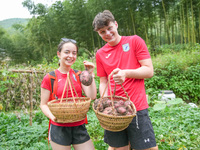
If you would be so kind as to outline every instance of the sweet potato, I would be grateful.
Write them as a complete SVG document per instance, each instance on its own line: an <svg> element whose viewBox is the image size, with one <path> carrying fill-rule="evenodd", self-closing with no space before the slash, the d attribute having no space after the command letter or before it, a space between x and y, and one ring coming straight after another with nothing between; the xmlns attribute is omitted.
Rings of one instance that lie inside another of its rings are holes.
<svg viewBox="0 0 200 150"><path fill-rule="evenodd" d="M131 115L134 113L128 112L127 112L126 116Z"/></svg>
<svg viewBox="0 0 200 150"><path fill-rule="evenodd" d="M126 109L124 106L121 106L117 108L117 112L122 115L125 115L127 110Z"/></svg>
<svg viewBox="0 0 200 150"><path fill-rule="evenodd" d="M103 112L104 108L102 103L100 103L99 106L99 111L102 112ZM97 107L98 107L98 106L97 105Z"/></svg>
<svg viewBox="0 0 200 150"><path fill-rule="evenodd" d="M121 106L124 105L124 101L123 100L119 100L119 103Z"/></svg>
<svg viewBox="0 0 200 150"><path fill-rule="evenodd" d="M94 104L94 108L96 109L98 104L100 100L101 99L95 99Z"/></svg>
<svg viewBox="0 0 200 150"><path fill-rule="evenodd" d="M99 112L101 112L105 114L118 116L131 115L132 115L134 111L132 107L131 106L131 102L129 101L117 100L119 101L114 101L114 109L112 109L112 101L108 98L106 97L102 99L100 98L95 100L94 103L94 108L97 109L98 104L99 106Z"/></svg>
<svg viewBox="0 0 200 150"><path fill-rule="evenodd" d="M103 103L103 107L106 108L112 106L112 101L108 99L106 100L104 100Z"/></svg>
<svg viewBox="0 0 200 150"><path fill-rule="evenodd" d="M130 101L126 101L125 103L124 101L124 106L132 105L131 104L131 102Z"/></svg>
<svg viewBox="0 0 200 150"><path fill-rule="evenodd" d="M133 110L131 106L129 104L126 108L128 114L128 112L131 114L133 114Z"/></svg>
<svg viewBox="0 0 200 150"><path fill-rule="evenodd" d="M112 107L106 107L103 111L104 114L111 114L112 112Z"/></svg>
<svg viewBox="0 0 200 150"><path fill-rule="evenodd" d="M93 78L91 74L86 70L82 71L82 72L80 76L80 80L83 85L88 86L92 84Z"/></svg>
<svg viewBox="0 0 200 150"><path fill-rule="evenodd" d="M114 107L117 108L121 106L122 105L118 102L120 101L115 101L114 103Z"/></svg>

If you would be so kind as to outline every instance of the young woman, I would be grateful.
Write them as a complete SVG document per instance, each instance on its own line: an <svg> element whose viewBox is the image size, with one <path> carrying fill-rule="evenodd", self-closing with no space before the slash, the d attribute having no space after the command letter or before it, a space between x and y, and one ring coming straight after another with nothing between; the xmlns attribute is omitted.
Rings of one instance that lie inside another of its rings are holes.
<svg viewBox="0 0 200 150"><path fill-rule="evenodd" d="M47 105L48 101L52 100L51 96L51 85L48 73L44 78L41 85L41 102L40 107L43 112L50 120L49 139L53 150L71 150L71 144L75 150L94 150L94 147L86 128L85 127L85 120L80 121L71 123L56 123L56 117L52 114ZM82 97L82 89L88 98L95 99L96 97L96 87L94 79L91 85L85 86L78 81L74 71L71 67L77 59L78 48L75 40L64 38L62 40L58 47L57 55L60 61L59 69L54 70L57 78L57 91L56 98L61 99L66 79L67 79L67 73L69 73L72 82L74 86L79 97ZM84 61L84 66L92 73L94 69L94 64L88 61ZM68 89L68 97L72 97L72 94L69 87ZM65 99L67 91L65 92L64 97ZM73 95L76 96L74 91Z"/></svg>

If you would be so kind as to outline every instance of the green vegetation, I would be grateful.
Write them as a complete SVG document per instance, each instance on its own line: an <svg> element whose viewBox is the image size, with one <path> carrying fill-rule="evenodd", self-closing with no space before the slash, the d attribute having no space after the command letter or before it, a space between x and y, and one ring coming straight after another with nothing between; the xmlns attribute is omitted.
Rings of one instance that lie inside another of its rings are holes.
<svg viewBox="0 0 200 150"><path fill-rule="evenodd" d="M145 86L146 84L147 93L149 93L152 97L154 93L155 94L157 95L160 90L173 90L177 97L183 98L186 101L191 101L195 103L200 103L200 53L199 48L200 50L200 45L198 44L197 44L193 47L189 47L182 50L183 46L179 45L179 49L177 46L174 50L174 46L167 46L168 48L165 47L159 50L162 51L162 54L158 54L152 58L153 63L155 72L153 77L149 79L146 79Z"/></svg>
<svg viewBox="0 0 200 150"><path fill-rule="evenodd" d="M149 109L149 112L152 122L156 136L156 139L159 149L166 150L164 149L176 150L180 149L189 150L196 149L194 150L200 149L200 137L198 133L200 133L200 122L199 118L200 114L200 108L193 108L185 103L179 103L167 107L161 110L157 111L152 108ZM48 120L41 111L34 111L34 117L32 126L29 126L29 116L21 112L6 113L0 112L0 123L1 121L0 130L0 149L19 150L36 150L34 149L43 150L49 150L47 138L48 132ZM91 107L87 116L88 120L88 124L86 126L93 142L96 150L106 150L108 146L103 141L103 136L104 130L99 124L97 117Z"/></svg>
<svg viewBox="0 0 200 150"><path fill-rule="evenodd" d="M145 79L145 84L147 93L151 99L151 102L158 100L158 93L162 90L172 90L175 94L177 98L182 98L186 102L192 102L196 104L200 104L200 63L200 52L199 54L200 45L196 43L195 47L186 45L184 46L187 47L182 50L183 46L178 47L178 46L174 49L175 46L165 46L159 50L163 52L152 57L154 68L154 76L149 79ZM34 66L26 65L9 66L6 64L2 63L2 68L0 72L0 90L2 93L0 98L0 102L3 106L3 110L6 111L23 108L29 108L29 86L31 85L30 80L30 76L34 77L32 85L34 90L33 91L33 97L34 109L37 109L40 101L40 85L44 75L50 71L55 70L58 66L58 58L55 56L51 63L49 63L45 60L40 64ZM84 70L83 61L87 58L92 58L87 60L95 62L94 55L84 53L84 56L79 56L75 63L72 67L79 70ZM28 70L32 70L34 74L26 73L15 73L8 71L13 69L18 70L22 69ZM99 87L99 77L95 76L97 88ZM40 74L34 71L40 71ZM99 98L99 92L97 96ZM96 75L96 68L95 73Z"/></svg>
<svg viewBox="0 0 200 150"><path fill-rule="evenodd" d="M196 44L194 47L185 45L186 48L183 49L183 45L177 46L172 46L166 45L159 50L163 52L152 57L155 71L154 77L145 81L146 85L147 93L149 97L148 101L150 106L149 111L156 136L156 140L160 149L168 149L172 150L183 149L187 150L200 149L200 144L199 131L200 121L199 119L200 111L199 107L195 108L191 107L187 102L193 102L198 106L200 103L199 89L200 69L199 44ZM55 56L53 60L49 65L44 59L43 63L35 66L25 66L21 65L9 67L5 64L3 64L0 76L1 80L0 80L2 96L0 98L0 114L0 149L27 149L25 150L40 149L44 150L48 148L47 135L48 125L48 121L41 111L38 111L40 90L40 83L45 73L58 67L58 60ZM103 127L102 129L91 107L88 116L88 121L87 128L93 142L97 150L105 150L108 146L103 141ZM33 113L32 120L32 126L29 125L30 118L26 112L30 109L29 98L30 74L26 73L13 73L7 70L10 69L21 69L39 71L43 70L45 72L41 74L33 73L33 85L34 89L33 94L33 104L35 112ZM173 101L167 102L159 101L158 94L160 90L173 90L177 98ZM80 55L73 67L83 71L84 68L82 64L85 57L81 56ZM4 113L12 110L24 110L19 112L15 111L12 113ZM96 84L98 89L99 83L99 78L96 76ZM90 57L95 63L94 57Z"/></svg>
<svg viewBox="0 0 200 150"><path fill-rule="evenodd" d="M199 121L200 111L199 107L194 108L186 103L191 103L200 104L200 19L200 5L199 0L165 1L147 0L142 1L134 0L106 0L102 1L96 0L82 0L76 1L72 0L58 1L48 8L41 4L36 5L29 0L24 0L23 5L29 9L30 13L39 17L34 17L24 22L18 18L19 22L15 22L17 19L6 20L8 26L12 25L9 29L0 22L0 110L0 149L7 149L12 150L19 149L28 150L39 149L43 150L48 149L47 135L48 125L48 120L38 108L40 101L40 85L44 75L58 67L58 59L56 56L57 47L61 37L71 38L77 40L79 48L79 55L77 61L72 67L80 70L84 70L83 61L88 60L95 62L95 54L96 50L105 44L99 36L92 30L92 22L95 15L99 12L108 9L112 11L119 25L119 33L122 35L132 35L136 34L142 37L147 44L151 55L154 67L154 77L145 80L146 91L149 97L148 101L150 106L149 110L156 136L156 140L160 149L167 150L196 150L200 149L200 140L199 133L200 119ZM87 128L93 142L97 150L104 150L108 147L103 141L103 130L100 126L94 113L91 108L88 114L88 121ZM167 102L161 102L158 97L159 90L173 90L177 98L173 101ZM30 103L33 103L33 116L27 114L28 110L32 110ZM26 70L31 72L13 72L13 70ZM97 88L99 87L99 78L95 76ZM32 127L29 122L32 118ZM10 29L11 27L13 32L11 34Z"/></svg>

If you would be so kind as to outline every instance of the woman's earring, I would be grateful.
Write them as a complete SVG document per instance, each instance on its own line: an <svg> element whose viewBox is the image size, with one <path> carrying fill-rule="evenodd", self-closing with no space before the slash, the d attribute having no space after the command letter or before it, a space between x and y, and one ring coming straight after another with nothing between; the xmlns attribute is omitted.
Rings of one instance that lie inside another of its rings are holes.
<svg viewBox="0 0 200 150"><path fill-rule="evenodd" d="M61 62L60 58L58 64L60 67L60 60Z"/></svg>

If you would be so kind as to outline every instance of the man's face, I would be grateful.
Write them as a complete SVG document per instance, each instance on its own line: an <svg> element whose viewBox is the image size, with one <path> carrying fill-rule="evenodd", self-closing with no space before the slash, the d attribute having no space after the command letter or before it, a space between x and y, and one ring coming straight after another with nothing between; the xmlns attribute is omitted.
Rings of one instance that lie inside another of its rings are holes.
<svg viewBox="0 0 200 150"><path fill-rule="evenodd" d="M120 37L117 30L118 26L117 22L115 21L116 22L111 22L108 24L109 25L102 28L97 31L98 33L104 41L106 41L109 45L113 46L114 44L115 46L117 41L118 43L118 38Z"/></svg>

